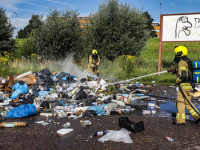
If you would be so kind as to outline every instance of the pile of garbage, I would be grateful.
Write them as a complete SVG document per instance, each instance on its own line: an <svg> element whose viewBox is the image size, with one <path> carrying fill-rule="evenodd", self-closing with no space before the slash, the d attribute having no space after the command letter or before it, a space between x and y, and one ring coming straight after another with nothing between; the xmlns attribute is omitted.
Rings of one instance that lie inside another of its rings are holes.
<svg viewBox="0 0 200 150"><path fill-rule="evenodd" d="M145 89L143 84L134 83L128 84L115 84L109 85L108 83L112 81L105 81L104 79L88 76L85 78L79 79L75 76L65 72L50 72L47 68L37 72L31 72L31 71L18 75L12 76L14 75L9 74L6 81L2 79L2 83L0 86L0 106L2 109L1 116L11 118L18 118L31 116L37 113L35 112L40 112L40 115L47 115L61 117L77 118L79 117L86 116L107 115L118 114L124 111L133 111L136 109L140 109L145 110L148 104L147 101L154 99L144 94L150 92L146 89ZM144 111L144 115L146 113L148 114L149 112Z"/></svg>
<svg viewBox="0 0 200 150"><path fill-rule="evenodd" d="M46 116L46 121L36 121L36 123L44 125L54 122L54 119L48 119L48 117L53 118L53 117L73 119L81 118L80 122L82 127L90 126L93 123L89 120L83 120L86 118L104 115L118 115L127 112L135 111L135 109L142 111L144 115L154 114L155 110L147 110L147 107L156 108L156 109L160 106L154 103L149 103L149 101L155 101L158 99L150 97L148 93L150 92L148 88L152 86L156 86L155 80L152 85L144 85L141 83L120 83L116 81L105 80L101 78L87 76L87 78L78 79L76 76L65 72L50 72L47 68L37 72L31 72L31 71L21 74L14 75L9 74L9 76L0 83L0 113L1 117L12 118L18 118L29 117L35 115ZM129 120L128 117L121 117L119 120L119 125L122 129L119 131L110 130L97 132L94 136L105 135L98 140L102 142L110 140L119 142L132 143L128 131L137 132L144 131L144 125L143 121L136 123ZM57 135L61 136L73 131L70 127L70 122L63 125L63 129L57 130ZM10 123L1 123L0 126L5 127L26 126L26 122L14 122ZM124 137L122 139L122 132Z"/></svg>

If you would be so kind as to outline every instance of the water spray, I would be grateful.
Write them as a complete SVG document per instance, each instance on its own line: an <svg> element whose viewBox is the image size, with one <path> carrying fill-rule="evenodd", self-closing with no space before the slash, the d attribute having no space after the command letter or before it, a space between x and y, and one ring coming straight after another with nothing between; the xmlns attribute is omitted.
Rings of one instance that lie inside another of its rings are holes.
<svg viewBox="0 0 200 150"><path fill-rule="evenodd" d="M163 72L159 72L146 75L134 78L121 81L112 83L108 83L107 85L111 85L123 83L132 81L133 80L140 79L141 78L150 76L164 73L167 73L169 71L161 71Z"/></svg>
<svg viewBox="0 0 200 150"><path fill-rule="evenodd" d="M124 83L128 82L127 83L133 80L140 79L141 78L150 76L164 73L169 72L167 71L161 71L163 72L158 72L146 75L134 78L121 81L117 82L110 83L102 84L100 85L106 85L106 86L118 84ZM83 84L82 84L81 86L88 86Z"/></svg>

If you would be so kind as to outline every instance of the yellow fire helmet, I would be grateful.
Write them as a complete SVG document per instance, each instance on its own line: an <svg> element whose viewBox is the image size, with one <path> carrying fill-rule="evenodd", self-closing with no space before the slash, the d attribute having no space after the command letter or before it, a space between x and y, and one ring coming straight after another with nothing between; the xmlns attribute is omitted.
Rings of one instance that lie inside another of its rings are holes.
<svg viewBox="0 0 200 150"><path fill-rule="evenodd" d="M92 52L92 54L97 54L97 50L94 49Z"/></svg>
<svg viewBox="0 0 200 150"><path fill-rule="evenodd" d="M188 52L187 48L183 46L175 46L174 51L176 54L176 56L182 57L183 56L187 56Z"/></svg>

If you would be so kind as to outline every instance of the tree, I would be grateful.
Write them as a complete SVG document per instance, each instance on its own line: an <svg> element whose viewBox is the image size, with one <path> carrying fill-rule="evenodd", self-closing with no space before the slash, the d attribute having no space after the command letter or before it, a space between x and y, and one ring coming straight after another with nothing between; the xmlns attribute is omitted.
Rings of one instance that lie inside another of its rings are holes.
<svg viewBox="0 0 200 150"><path fill-rule="evenodd" d="M5 9L4 11L3 8L0 7L0 53L4 52L5 51L10 52L10 53L14 52L16 48L15 41L16 40L12 39L14 31L15 28L12 25L9 21L5 13Z"/></svg>
<svg viewBox="0 0 200 150"><path fill-rule="evenodd" d="M87 28L86 36L87 34L87 39L88 49L97 49L99 54L106 57L111 60L115 58L120 55L138 55L142 50L145 45L147 40L149 36L149 32L146 28L147 20L144 13L140 10L135 7L131 8L129 4L119 4L119 0L109 0L99 5L99 10L90 15L90 24Z"/></svg>
<svg viewBox="0 0 200 150"><path fill-rule="evenodd" d="M62 11L59 11L55 9L50 9L50 13L47 17L46 23L39 28L35 30L34 30L32 38L33 39L33 43L38 54L49 58L53 58L57 59L61 58L66 57L66 54L70 53L75 52L76 56L75 58L78 59L80 55L82 50L81 39L81 32L80 23L78 19L77 18L78 14L77 11L70 10L69 8L66 9Z"/></svg>
<svg viewBox="0 0 200 150"><path fill-rule="evenodd" d="M19 39L24 38L26 38L27 34L25 33L25 29L20 29L18 33L18 37Z"/></svg>
<svg viewBox="0 0 200 150"><path fill-rule="evenodd" d="M26 38L28 35L29 34L33 31L32 30L36 29L41 27L43 23L42 20L42 16L36 15L34 13L29 21L29 23L24 29L20 29L20 31L18 33L18 38Z"/></svg>
<svg viewBox="0 0 200 150"><path fill-rule="evenodd" d="M150 14L146 11L145 13L144 11L145 18L146 16L147 20L146 26L147 24L146 28L150 33L150 37L153 37L151 38L156 37L157 37L156 31L152 31L155 30L152 24L154 20L155 19L151 18Z"/></svg>

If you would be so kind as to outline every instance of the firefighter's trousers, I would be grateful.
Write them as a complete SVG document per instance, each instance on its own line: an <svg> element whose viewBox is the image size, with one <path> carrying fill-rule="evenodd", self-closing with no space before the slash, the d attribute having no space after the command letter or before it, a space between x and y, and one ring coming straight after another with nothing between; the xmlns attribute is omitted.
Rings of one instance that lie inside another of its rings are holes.
<svg viewBox="0 0 200 150"><path fill-rule="evenodd" d="M180 124L185 123L185 108L187 109L195 120L199 119L200 117L185 99L182 94L180 90L178 91L177 100L177 112L178 110L176 117L176 122ZM183 90L183 92L189 101L195 109L199 112L196 107L192 104L191 100L192 94L192 90Z"/></svg>
<svg viewBox="0 0 200 150"><path fill-rule="evenodd" d="M89 66L88 65L87 72L93 72L93 74L97 75L95 74L99 73L98 67L96 70L93 68Z"/></svg>

